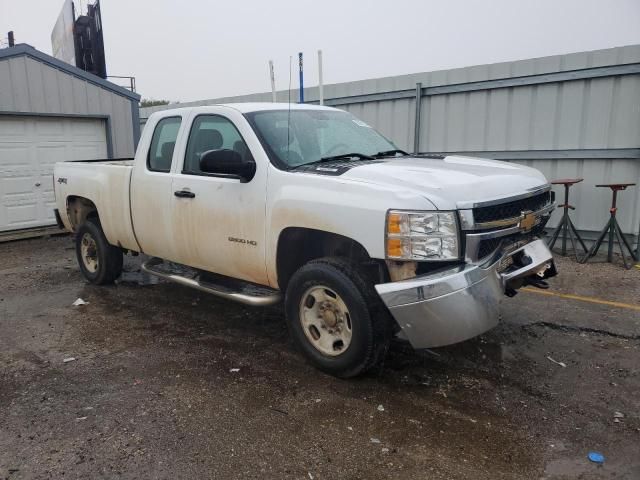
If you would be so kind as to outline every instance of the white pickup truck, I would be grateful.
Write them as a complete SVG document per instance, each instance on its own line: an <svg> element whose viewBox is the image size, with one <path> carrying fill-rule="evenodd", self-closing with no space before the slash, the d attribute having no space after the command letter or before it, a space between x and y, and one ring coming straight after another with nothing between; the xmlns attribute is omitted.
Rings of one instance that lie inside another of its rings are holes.
<svg viewBox="0 0 640 480"><path fill-rule="evenodd" d="M404 338L418 349L452 344L479 335L498 324L500 300L526 283L546 289L545 279L556 274L551 252L539 237L555 205L550 186L539 171L511 163L458 156L443 157L406 154L364 122L346 112L333 108L305 105L247 103L173 109L152 114L146 125L134 159L56 163L54 176L58 220L75 235L78 263L88 282L110 284L121 274L124 253L143 253L151 257L141 266L145 272L226 298L261 307L284 301L285 316L292 336L304 355L317 367L335 376L350 377L368 370L382 358L393 335Z"/></svg>

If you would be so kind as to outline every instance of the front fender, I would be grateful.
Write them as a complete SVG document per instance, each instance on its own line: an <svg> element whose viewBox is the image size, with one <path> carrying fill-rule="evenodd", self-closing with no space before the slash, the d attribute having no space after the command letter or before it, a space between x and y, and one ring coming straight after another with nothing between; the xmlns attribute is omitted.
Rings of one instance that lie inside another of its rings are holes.
<svg viewBox="0 0 640 480"><path fill-rule="evenodd" d="M385 259L384 235L386 212L390 209L434 209L434 205L418 194L410 194L356 181L310 174L277 171L271 175L269 189L267 213L268 218L267 247L267 270L269 281L272 286L277 284L276 260L278 239L283 230L289 227L298 227L319 230L347 237L362 245L370 258Z"/></svg>

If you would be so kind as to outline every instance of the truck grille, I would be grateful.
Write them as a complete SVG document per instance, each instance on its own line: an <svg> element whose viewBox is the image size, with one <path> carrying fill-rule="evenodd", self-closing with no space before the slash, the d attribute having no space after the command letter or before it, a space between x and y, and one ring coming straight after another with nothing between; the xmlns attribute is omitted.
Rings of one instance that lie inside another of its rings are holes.
<svg viewBox="0 0 640 480"><path fill-rule="evenodd" d="M542 234L544 227L540 225L528 233L517 233L501 237L487 239L480 241L478 248L477 258L481 259L491 254L500 247L504 247L518 242L528 243L538 236Z"/></svg>
<svg viewBox="0 0 640 480"><path fill-rule="evenodd" d="M473 218L476 223L482 223L511 218L520 216L523 211L535 211L539 210L552 202L552 194L550 190L530 197L501 204L483 207L478 207L473 209Z"/></svg>

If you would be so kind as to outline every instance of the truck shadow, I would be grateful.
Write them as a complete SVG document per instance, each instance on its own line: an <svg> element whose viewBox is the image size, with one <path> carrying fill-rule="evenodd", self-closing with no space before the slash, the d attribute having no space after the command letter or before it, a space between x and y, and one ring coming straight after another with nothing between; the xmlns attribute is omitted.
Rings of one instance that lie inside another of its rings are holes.
<svg viewBox="0 0 640 480"><path fill-rule="evenodd" d="M283 374L288 370L304 376L316 371L305 362L290 340L281 306L266 308L252 308L221 299L175 284L163 282L153 285L142 285L128 281L113 287L96 287L87 285L81 295L92 299L92 307L100 312L97 318L104 320L98 323L83 323L81 327L83 338L104 344L106 338L115 343L106 347L118 350L142 346L147 342L173 342L188 350L196 342L199 349L204 346L246 365L257 374ZM504 374L504 360L513 358L514 353L509 345L519 342L527 333L519 327L503 325L489 334L456 345L417 352L407 342L396 340L392 342L383 363L360 379L349 380L357 384L372 382L405 389L430 387L436 389L449 382L449 377L465 375L494 383L510 381ZM108 325L109 332L101 331Z"/></svg>

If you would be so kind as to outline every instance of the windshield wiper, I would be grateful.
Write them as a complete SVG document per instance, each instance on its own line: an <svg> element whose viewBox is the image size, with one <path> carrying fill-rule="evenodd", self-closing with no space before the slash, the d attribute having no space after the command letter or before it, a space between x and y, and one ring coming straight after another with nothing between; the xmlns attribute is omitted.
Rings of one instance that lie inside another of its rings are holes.
<svg viewBox="0 0 640 480"><path fill-rule="evenodd" d="M361 160L373 160L374 157L364 154L355 152L353 153L348 153L326 157L322 157L319 161L324 162L335 160L342 159L357 158Z"/></svg>
<svg viewBox="0 0 640 480"><path fill-rule="evenodd" d="M351 159L353 158L361 160L373 160L374 157L364 154L356 152L352 153L341 154L332 156L323 157L319 159L299 165L300 167L313 164L328 162L336 160L345 159Z"/></svg>
<svg viewBox="0 0 640 480"><path fill-rule="evenodd" d="M409 156L409 153L399 149L392 149L394 150L381 151L372 156L376 158L377 158L394 156L398 154L400 154L403 156Z"/></svg>

